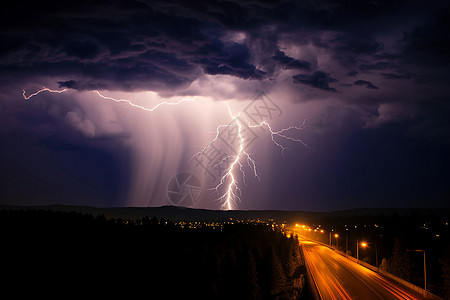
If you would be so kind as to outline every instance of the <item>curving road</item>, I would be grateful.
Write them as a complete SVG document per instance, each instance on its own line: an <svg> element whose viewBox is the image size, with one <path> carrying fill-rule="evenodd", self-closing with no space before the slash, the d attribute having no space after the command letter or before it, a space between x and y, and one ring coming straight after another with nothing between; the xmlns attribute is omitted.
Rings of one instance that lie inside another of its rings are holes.
<svg viewBox="0 0 450 300"><path fill-rule="evenodd" d="M424 299L417 296L370 270L348 259L325 246L306 240L299 238L304 250L305 258L320 295L322 299L355 299L368 300L375 299L379 300L400 299Z"/></svg>

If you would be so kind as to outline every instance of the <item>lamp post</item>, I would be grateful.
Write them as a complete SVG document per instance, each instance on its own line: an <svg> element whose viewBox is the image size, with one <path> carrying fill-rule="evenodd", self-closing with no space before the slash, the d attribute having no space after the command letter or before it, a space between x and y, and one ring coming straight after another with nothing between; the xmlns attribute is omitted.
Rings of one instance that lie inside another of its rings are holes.
<svg viewBox="0 0 450 300"><path fill-rule="evenodd" d="M376 262L377 272L379 272L378 257L378 250L376 242L375 244L375 252Z"/></svg>
<svg viewBox="0 0 450 300"><path fill-rule="evenodd" d="M357 258L359 261L359 246L363 247L363 248L367 247L367 243L365 242L360 242L359 240L355 241L357 242Z"/></svg>
<svg viewBox="0 0 450 300"><path fill-rule="evenodd" d="M339 250L338 245L338 240L339 236L336 232L336 234L334 234L334 236L336 240L336 249Z"/></svg>
<svg viewBox="0 0 450 300"><path fill-rule="evenodd" d="M359 260L359 247L360 243L358 240L357 242L357 260ZM363 248L367 247L367 243L363 242L361 242L361 248L362 246Z"/></svg>
<svg viewBox="0 0 450 300"><path fill-rule="evenodd" d="M427 290L427 286L426 269L426 259L425 250L408 250L406 251L413 252L423 252L423 256L424 272L424 289Z"/></svg>
<svg viewBox="0 0 450 300"><path fill-rule="evenodd" d="M348 255L348 234L346 234L346 245L345 254Z"/></svg>

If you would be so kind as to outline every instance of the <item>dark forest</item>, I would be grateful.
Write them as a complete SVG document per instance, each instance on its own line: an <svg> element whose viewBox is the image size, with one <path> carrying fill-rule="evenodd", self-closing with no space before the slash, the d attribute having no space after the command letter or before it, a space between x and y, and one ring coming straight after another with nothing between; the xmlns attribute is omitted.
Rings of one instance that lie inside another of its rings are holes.
<svg viewBox="0 0 450 300"><path fill-rule="evenodd" d="M60 212L41 210L0 211L0 218L6 263L2 271L7 274L8 286L17 285L44 295L59 290L63 293L126 293L127 297L144 293L152 298L163 298L253 299L308 299L304 262L296 238L288 238L280 231L264 224L240 224L226 225L219 228L183 228L168 220L146 217L134 220L108 219L102 215L94 216L77 212ZM19 294L24 290L16 289Z"/></svg>

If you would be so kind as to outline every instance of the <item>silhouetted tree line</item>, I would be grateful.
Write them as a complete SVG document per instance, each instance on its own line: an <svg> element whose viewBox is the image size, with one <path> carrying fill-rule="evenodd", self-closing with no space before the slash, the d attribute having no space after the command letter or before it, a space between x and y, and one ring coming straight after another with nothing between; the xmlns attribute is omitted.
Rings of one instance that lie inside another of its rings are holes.
<svg viewBox="0 0 450 300"><path fill-rule="evenodd" d="M97 216L73 212L62 212L39 210L0 210L0 225L2 236L3 267L2 271L8 278L4 286L19 284L38 293L60 290L67 294L81 293L113 294L125 292L128 300L133 295L142 295L157 299L308 299L304 262L296 239L286 237L280 232L262 224L244 224L225 225L221 231L206 228L184 229L167 220L146 217L138 220L107 219L103 215Z"/></svg>

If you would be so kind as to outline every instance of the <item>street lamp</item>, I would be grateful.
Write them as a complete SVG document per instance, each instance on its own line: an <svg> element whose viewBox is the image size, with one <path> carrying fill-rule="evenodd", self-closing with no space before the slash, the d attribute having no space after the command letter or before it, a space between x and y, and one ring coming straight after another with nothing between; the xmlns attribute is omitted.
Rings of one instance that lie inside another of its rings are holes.
<svg viewBox="0 0 450 300"><path fill-rule="evenodd" d="M427 290L427 286L426 273L426 261L425 250L408 250L406 251L413 252L423 252L423 256L424 270L424 289Z"/></svg>
<svg viewBox="0 0 450 300"><path fill-rule="evenodd" d="M362 242L360 243L357 239L356 243L357 241L357 260L359 260L359 246L362 245L360 246L364 248L367 247L367 243L366 242Z"/></svg>
<svg viewBox="0 0 450 300"><path fill-rule="evenodd" d="M339 250L338 244L338 240L339 236L336 232L336 234L334 234L334 236L336 240L336 249Z"/></svg>
<svg viewBox="0 0 450 300"><path fill-rule="evenodd" d="M359 247L360 243L357 239L357 260L359 260ZM366 247L368 245L364 242L362 242L361 245L362 247Z"/></svg>
<svg viewBox="0 0 450 300"><path fill-rule="evenodd" d="M375 243L374 242L375 246L375 257L376 263L375 265L378 270L378 253L377 244ZM366 242L361 242L360 246L364 248L368 247L368 243ZM357 258L359 261L359 245L358 247L359 242L357 240Z"/></svg>

